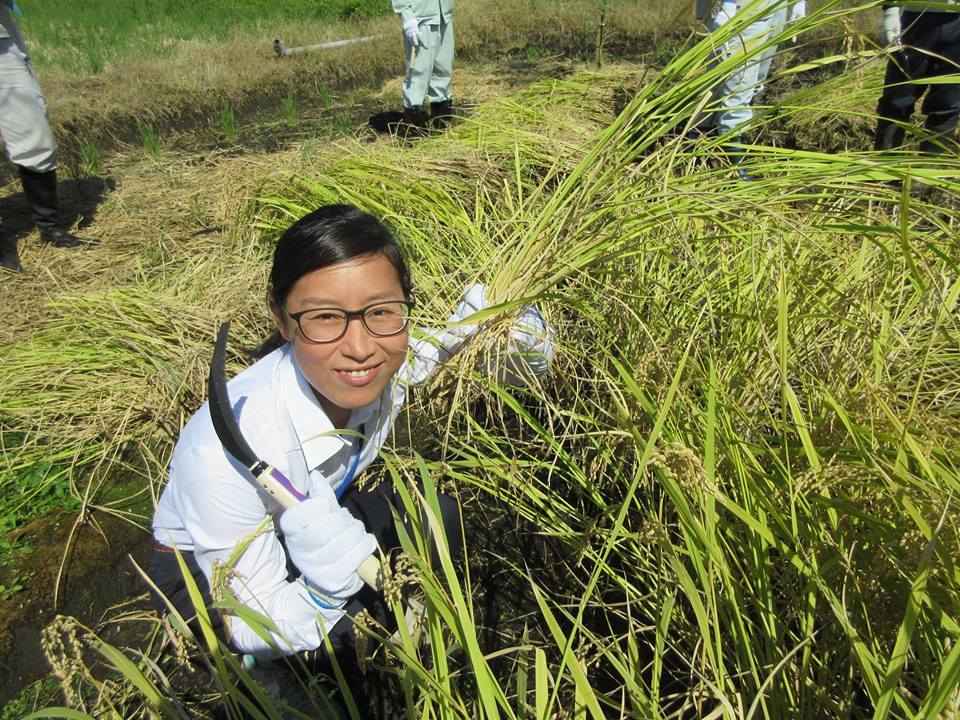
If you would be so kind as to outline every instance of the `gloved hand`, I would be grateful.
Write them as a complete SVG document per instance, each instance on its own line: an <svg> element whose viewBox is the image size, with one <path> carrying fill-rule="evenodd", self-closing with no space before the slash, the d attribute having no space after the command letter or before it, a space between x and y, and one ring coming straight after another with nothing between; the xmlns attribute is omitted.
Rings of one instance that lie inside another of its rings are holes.
<svg viewBox="0 0 960 720"><path fill-rule="evenodd" d="M419 46L420 42L419 20L415 18L403 22L403 31L406 38L413 47Z"/></svg>
<svg viewBox="0 0 960 720"><path fill-rule="evenodd" d="M505 366L501 368L497 376L501 384L520 385L530 372L537 377L543 376L547 371L554 356L553 342L554 330L548 325L539 311L534 306L526 306L523 311L515 320L511 328L509 352Z"/></svg>
<svg viewBox="0 0 960 720"><path fill-rule="evenodd" d="M376 539L365 530L361 521L353 517L347 509L332 504L326 497L314 497L306 500L286 510L280 518L280 524L291 560L301 572L308 585L317 590L323 600L331 600L337 603L350 597L361 589L363 582L356 573L360 563L376 549Z"/></svg>
<svg viewBox="0 0 960 720"><path fill-rule="evenodd" d="M880 35L881 41L884 46L900 45L901 31L900 11L898 7L886 7L884 10Z"/></svg>
<svg viewBox="0 0 960 720"><path fill-rule="evenodd" d="M731 20L737 12L737 7L735 2L730 2L726 1L721 3L712 19L711 31L715 31Z"/></svg>
<svg viewBox="0 0 960 720"><path fill-rule="evenodd" d="M796 22L804 18L806 14L806 4L805 0L796 0L791 7L789 15L789 22L792 23Z"/></svg>

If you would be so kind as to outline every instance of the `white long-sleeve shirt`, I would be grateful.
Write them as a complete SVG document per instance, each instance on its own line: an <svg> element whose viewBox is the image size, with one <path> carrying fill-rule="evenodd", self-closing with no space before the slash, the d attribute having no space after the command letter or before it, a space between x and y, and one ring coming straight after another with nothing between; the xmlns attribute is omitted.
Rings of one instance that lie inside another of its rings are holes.
<svg viewBox="0 0 960 720"><path fill-rule="evenodd" d="M278 630L273 639L279 652L236 615L229 618L232 645L240 651L264 657L318 648L322 642L321 625L326 632L344 615L339 607L319 608L301 582L288 582L286 556L275 529L282 507L249 479L249 471L226 452L215 434L207 402L187 422L174 449L167 484L159 500L153 521L153 536L159 543L193 553L207 580L212 580L214 563L226 563L239 545L249 543L230 569L230 589L243 604L271 618ZM257 456L280 471L299 491L311 497L326 496L335 504L335 492L356 459L356 476L370 465L386 442L410 384L423 381L471 332L470 326L462 325L411 342L408 361L375 402L352 412L346 428L362 433L365 439L357 459L358 437L338 434L299 368L289 344L281 347L238 374L227 384L230 400L243 435ZM537 373L545 371L552 352L549 328L535 334L528 323L512 336L512 349ZM459 322L465 318L454 313L450 322Z"/></svg>

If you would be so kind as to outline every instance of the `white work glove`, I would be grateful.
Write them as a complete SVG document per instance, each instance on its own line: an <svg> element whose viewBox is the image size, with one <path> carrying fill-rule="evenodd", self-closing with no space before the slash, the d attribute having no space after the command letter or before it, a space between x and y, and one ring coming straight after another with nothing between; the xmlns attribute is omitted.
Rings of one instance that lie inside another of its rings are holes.
<svg viewBox="0 0 960 720"><path fill-rule="evenodd" d="M735 2L722 2L718 8L712 19L710 30L715 31L731 20L737 12L737 7Z"/></svg>
<svg viewBox="0 0 960 720"><path fill-rule="evenodd" d="M532 306L526 306L523 311L516 319L511 328L509 351L506 361L496 375L499 383L509 385L524 385L524 378L543 376L547 371L554 355L552 339L555 332L548 325L538 310Z"/></svg>
<svg viewBox="0 0 960 720"><path fill-rule="evenodd" d="M419 19L413 18L403 23L403 31L406 38L413 47L418 47L420 43Z"/></svg>
<svg viewBox="0 0 960 720"><path fill-rule="evenodd" d="M485 369L487 375L497 379L501 384L514 385L523 384L523 377L532 374L539 377L546 372L553 357L552 332L541 315L533 306L527 306L514 321L511 327L509 345L504 356L495 362L491 361ZM488 307L487 285L475 284L467 289L464 298L457 306L452 321L467 320L474 314ZM476 330L476 324L467 322L450 329L464 340Z"/></svg>
<svg viewBox="0 0 960 720"><path fill-rule="evenodd" d="M791 7L789 15L789 22L792 23L796 22L804 18L806 14L806 4L805 0L796 0Z"/></svg>
<svg viewBox="0 0 960 720"><path fill-rule="evenodd" d="M309 498L285 511L279 520L287 550L294 564L301 572L308 586L315 591L321 601L336 607L361 589L363 582L357 573L359 566L376 548L376 539L366 531L361 521L352 516L348 510L331 503L326 497Z"/></svg>
<svg viewBox="0 0 960 720"><path fill-rule="evenodd" d="M898 7L886 7L884 10L880 36L883 46L894 46L900 44L901 34L901 26L900 11Z"/></svg>
<svg viewBox="0 0 960 720"><path fill-rule="evenodd" d="M463 298L447 321L452 324L441 337L441 344L451 352L460 344L476 332L477 328L477 323L461 322L469 319L474 314L487 307L488 303L486 296L487 292L487 286L483 284L475 284L468 287Z"/></svg>

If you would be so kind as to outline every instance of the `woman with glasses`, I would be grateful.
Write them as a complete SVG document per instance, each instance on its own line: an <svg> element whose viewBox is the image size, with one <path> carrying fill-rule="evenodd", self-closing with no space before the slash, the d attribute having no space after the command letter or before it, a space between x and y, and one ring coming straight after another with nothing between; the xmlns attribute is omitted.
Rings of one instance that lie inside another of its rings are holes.
<svg viewBox="0 0 960 720"><path fill-rule="evenodd" d="M262 662L280 657L306 654L323 663L324 635L328 636L341 668L356 666L352 617L365 608L376 618L386 619L383 598L362 583L357 568L379 547L384 553L399 546L391 508L397 506L390 483L382 482L375 490L359 489L353 481L373 461L388 438L409 384L422 381L473 332L473 326L461 322L486 305L484 286L471 287L443 331L413 342L410 337L411 279L400 247L379 219L348 205L329 205L308 214L285 231L276 246L270 280L269 304L277 330L256 352L260 359L229 382L230 403L243 435L257 456L281 472L308 499L284 511L275 499L250 481L248 471L225 451L214 430L208 403L201 407L184 428L173 453L168 481L153 518L154 555L149 574L161 594L154 594L154 606L162 615L174 607L185 620L195 615L173 548L183 556L207 603L211 603L211 587L225 587L247 608L270 618L276 628L266 637L237 614L211 612L216 629L234 649ZM534 375L545 372L552 353L548 328L537 311L529 307L515 322L510 349ZM456 557L462 540L458 508L451 498L442 496L440 503L451 556Z"/></svg>

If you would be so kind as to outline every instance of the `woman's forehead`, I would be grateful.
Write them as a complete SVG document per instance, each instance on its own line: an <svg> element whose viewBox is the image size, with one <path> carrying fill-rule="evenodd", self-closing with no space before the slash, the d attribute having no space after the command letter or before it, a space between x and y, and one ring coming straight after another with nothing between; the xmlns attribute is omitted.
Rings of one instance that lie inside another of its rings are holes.
<svg viewBox="0 0 960 720"><path fill-rule="evenodd" d="M288 305L324 305L357 307L384 299L403 299L403 291L397 270L385 255L379 253L359 256L309 272L296 282L288 297Z"/></svg>

